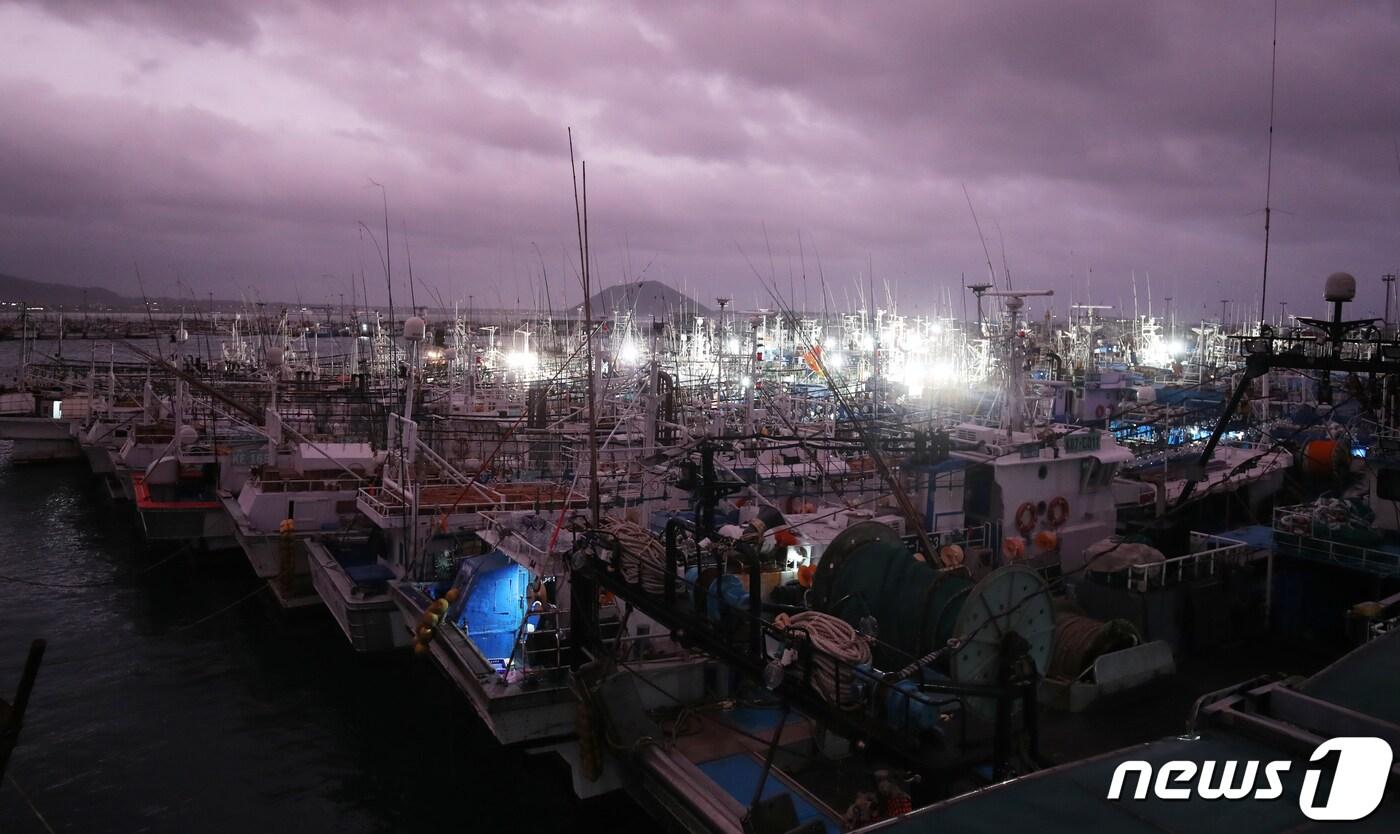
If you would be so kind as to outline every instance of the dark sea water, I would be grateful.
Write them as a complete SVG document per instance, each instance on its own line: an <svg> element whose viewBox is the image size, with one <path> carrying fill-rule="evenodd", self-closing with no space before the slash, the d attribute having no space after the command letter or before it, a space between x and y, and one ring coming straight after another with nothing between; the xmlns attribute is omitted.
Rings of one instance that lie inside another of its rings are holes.
<svg viewBox="0 0 1400 834"><path fill-rule="evenodd" d="M572 797L567 769L556 757L502 749L479 723L469 705L431 663L406 655L358 657L325 612L279 613L239 553L199 554L147 548L132 509L103 498L84 464L14 465L0 442L0 697L11 698L31 638L46 637L50 646L7 779L0 786L0 834L139 832L448 832L604 830L622 832L658 828L623 796L580 803Z"/></svg>

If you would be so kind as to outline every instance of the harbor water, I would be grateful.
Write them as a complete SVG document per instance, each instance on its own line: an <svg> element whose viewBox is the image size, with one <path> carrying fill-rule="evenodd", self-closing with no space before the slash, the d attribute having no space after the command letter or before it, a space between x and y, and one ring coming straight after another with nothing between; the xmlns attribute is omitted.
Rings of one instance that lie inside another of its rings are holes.
<svg viewBox="0 0 1400 834"><path fill-rule="evenodd" d="M31 638L47 638L48 651L0 797L0 833L15 834L134 832L475 832L527 827L535 831L571 830L585 820L605 821L612 832L651 830L656 826L624 796L581 802L573 798L567 768L555 755L500 748L458 693L431 663L405 653L383 658L358 656L323 612L279 613L241 554L148 549L131 508L106 500L83 464L15 465L6 443L0 446L0 697L11 698ZM0 342L0 362L17 360L19 345Z"/></svg>

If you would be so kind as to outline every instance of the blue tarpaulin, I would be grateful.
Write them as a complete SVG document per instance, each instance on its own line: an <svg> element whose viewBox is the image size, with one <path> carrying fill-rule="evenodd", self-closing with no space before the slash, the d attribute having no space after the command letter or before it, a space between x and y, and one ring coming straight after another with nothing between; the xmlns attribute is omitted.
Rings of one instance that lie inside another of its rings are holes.
<svg viewBox="0 0 1400 834"><path fill-rule="evenodd" d="M528 570L497 549L489 553L464 559L452 586L460 591L461 597L450 611L451 620L465 632L477 648L489 660L503 662L512 655L516 636L525 613L524 594L530 579Z"/></svg>
<svg viewBox="0 0 1400 834"><path fill-rule="evenodd" d="M740 803L746 806L753 800L753 795L763 771L763 764L748 753L739 753L700 764L699 768L712 780ZM791 794L799 823L805 823L812 818L821 818L829 834L840 834L841 828L836 822L825 815L799 793L791 790L777 774L770 772L764 786L761 798L766 799L782 793Z"/></svg>

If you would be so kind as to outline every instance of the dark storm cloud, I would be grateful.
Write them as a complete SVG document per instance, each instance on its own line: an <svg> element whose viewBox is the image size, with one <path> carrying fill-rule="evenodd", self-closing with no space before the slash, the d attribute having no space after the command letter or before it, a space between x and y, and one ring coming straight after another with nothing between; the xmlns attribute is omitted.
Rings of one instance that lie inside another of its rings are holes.
<svg viewBox="0 0 1400 834"><path fill-rule="evenodd" d="M855 280L888 279L908 305L929 304L987 266L961 188L972 194L998 270L1004 255L1020 286L1047 285L1078 300L1131 304L1130 272L1153 276L1155 298L1174 294L1184 315L1217 309L1222 292L1257 305L1262 236L1272 3L592 4L196 4L68 2L4 7L0 38L23 58L0 69L0 269L54 280L97 280L129 290L128 263L137 259L152 279L208 289L325 300L363 263L372 282L379 258L357 221L383 232L376 180L388 186L396 259L407 228L416 271L449 297L530 298L539 291L541 254L557 298L566 291L574 222L564 126L571 125L587 160L600 277L612 282L631 272L766 304L752 271L781 279L818 253L839 302ZM1395 4L1285 4L1280 11L1271 302L1315 303L1317 279L1335 268L1356 271L1374 307L1378 274L1395 269L1400 193L1395 144L1400 132L1400 15Z"/></svg>
<svg viewBox="0 0 1400 834"><path fill-rule="evenodd" d="M258 30L251 10L256 5L235 0L45 0L35 5L59 17L80 25L95 20L106 19L137 27L153 27L194 42L212 40L244 45L256 37Z"/></svg>

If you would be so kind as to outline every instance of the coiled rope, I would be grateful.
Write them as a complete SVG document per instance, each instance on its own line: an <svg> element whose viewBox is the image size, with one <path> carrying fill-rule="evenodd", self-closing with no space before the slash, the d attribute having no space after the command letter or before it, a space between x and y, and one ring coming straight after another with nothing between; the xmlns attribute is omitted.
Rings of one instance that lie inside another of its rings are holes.
<svg viewBox="0 0 1400 834"><path fill-rule="evenodd" d="M843 709L854 709L860 707L860 701L853 696L854 667L871 663L871 650L868 640L848 623L837 617L816 611L806 611L790 615L778 615L773 624L780 629L803 632L814 649L811 682L812 687L827 701Z"/></svg>
<svg viewBox="0 0 1400 834"><path fill-rule="evenodd" d="M665 546L642 526L630 521L609 517L602 520L602 529L617 541L619 549L617 568L627 582L640 585L646 592L654 594L663 593L666 562Z"/></svg>
<svg viewBox="0 0 1400 834"><path fill-rule="evenodd" d="M1049 667L1049 676L1073 681L1082 678L1098 657L1109 652L1138 645L1142 640L1136 629L1129 621L1118 619L1105 622L1073 612L1062 611L1057 615L1053 650Z"/></svg>

